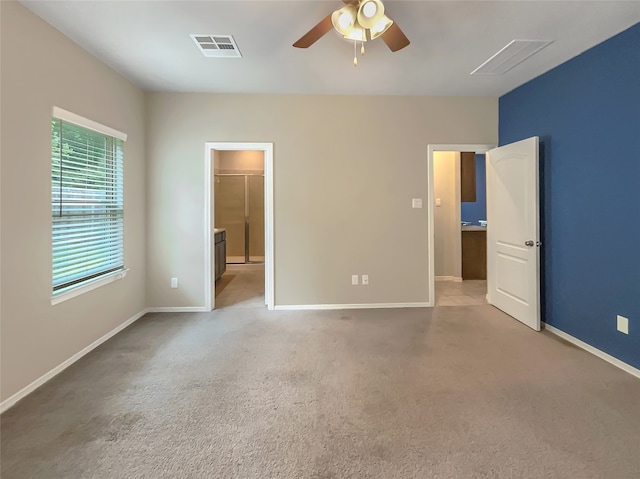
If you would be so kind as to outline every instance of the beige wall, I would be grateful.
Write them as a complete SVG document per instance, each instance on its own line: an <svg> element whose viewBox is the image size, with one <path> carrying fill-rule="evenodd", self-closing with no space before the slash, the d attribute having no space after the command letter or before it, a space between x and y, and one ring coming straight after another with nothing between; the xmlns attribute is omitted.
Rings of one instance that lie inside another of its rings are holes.
<svg viewBox="0 0 640 479"><path fill-rule="evenodd" d="M204 145L205 141L274 142L275 288L276 305L387 303L428 302L427 209L411 209L411 198L427 198L427 144L432 143L497 143L497 98L243 95L151 93L147 97L148 159L148 298L150 306L183 307L204 305ZM370 286L351 286L351 274L369 274ZM170 276L180 277L180 289L170 289Z"/></svg>
<svg viewBox="0 0 640 479"><path fill-rule="evenodd" d="M461 241L460 218L460 152L434 152L434 200L440 200L440 206L435 206L434 211L434 269L436 277L443 276L461 278Z"/></svg>
<svg viewBox="0 0 640 479"><path fill-rule="evenodd" d="M2 138L0 155L2 164L1 193L2 216L1 247L2 276L1 329L1 399L5 400L145 308L145 164L144 93L18 3L1 1L1 108ZM50 305L51 287L51 138L51 111L55 105L127 133L129 138L125 145L125 261L131 272L125 278L54 306Z"/></svg>
<svg viewBox="0 0 640 479"><path fill-rule="evenodd" d="M264 151L242 150L225 150L219 152L219 169L223 172L264 172Z"/></svg>

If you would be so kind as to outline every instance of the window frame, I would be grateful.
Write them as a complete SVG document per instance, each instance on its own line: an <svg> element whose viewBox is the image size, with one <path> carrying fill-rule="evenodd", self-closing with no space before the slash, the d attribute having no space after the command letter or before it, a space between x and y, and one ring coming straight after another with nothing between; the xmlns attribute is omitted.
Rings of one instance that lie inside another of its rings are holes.
<svg viewBox="0 0 640 479"><path fill-rule="evenodd" d="M53 291L53 249L51 259L52 258L50 279L51 283L51 304L54 305L78 296L92 290L120 279L124 278L129 270L124 264L124 229L122 236L122 247L123 267L113 271L106 271L98 276L91 277L58 291ZM123 142L122 149L124 151L124 143L127 138L127 134L58 107L54 106L52 110L52 119L67 123L102 134L113 139L118 139ZM122 165L122 186L123 192L122 211L123 215L122 222L122 227L124 228L124 162ZM54 220L52 215L51 220L51 236L50 241L53 248ZM49 164L53 168L53 155ZM52 141L51 135L48 141Z"/></svg>

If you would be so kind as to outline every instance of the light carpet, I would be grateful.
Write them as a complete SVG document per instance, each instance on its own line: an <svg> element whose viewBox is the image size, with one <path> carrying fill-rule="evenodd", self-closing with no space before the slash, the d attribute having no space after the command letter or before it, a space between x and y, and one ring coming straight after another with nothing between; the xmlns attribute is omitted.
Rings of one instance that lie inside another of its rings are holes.
<svg viewBox="0 0 640 479"><path fill-rule="evenodd" d="M236 308L207 313L147 315L40 388L2 416L2 479L73 478L386 478L534 478L619 479L640 477L640 380L546 333L534 332L488 305L430 309L270 312L260 308Z"/></svg>

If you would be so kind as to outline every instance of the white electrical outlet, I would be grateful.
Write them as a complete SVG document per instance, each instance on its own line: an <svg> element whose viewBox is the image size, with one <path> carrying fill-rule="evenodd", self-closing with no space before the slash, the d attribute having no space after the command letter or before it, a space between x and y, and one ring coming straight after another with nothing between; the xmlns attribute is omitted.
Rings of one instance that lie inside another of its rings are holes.
<svg viewBox="0 0 640 479"><path fill-rule="evenodd" d="M369 279L368 275L362 275L362 285L368 285L369 283Z"/></svg>
<svg viewBox="0 0 640 479"><path fill-rule="evenodd" d="M359 283L359 276L357 275L352 275L351 285L358 285Z"/></svg>
<svg viewBox="0 0 640 479"><path fill-rule="evenodd" d="M171 288L178 288L178 278L174 277L172 277L171 280Z"/></svg>
<svg viewBox="0 0 640 479"><path fill-rule="evenodd" d="M420 198L413 198L412 201L412 208L422 208L422 199Z"/></svg>
<svg viewBox="0 0 640 479"><path fill-rule="evenodd" d="M617 315L617 330L625 334L629 334L629 329L628 318L627 318L623 316Z"/></svg>

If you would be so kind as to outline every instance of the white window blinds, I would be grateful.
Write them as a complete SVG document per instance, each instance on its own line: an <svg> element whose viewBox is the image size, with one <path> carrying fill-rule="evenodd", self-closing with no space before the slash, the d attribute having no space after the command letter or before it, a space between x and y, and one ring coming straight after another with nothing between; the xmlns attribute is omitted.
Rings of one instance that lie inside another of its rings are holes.
<svg viewBox="0 0 640 479"><path fill-rule="evenodd" d="M53 294L62 293L113 272L124 269L123 240L123 155L122 139L54 117L52 121L52 220Z"/></svg>

